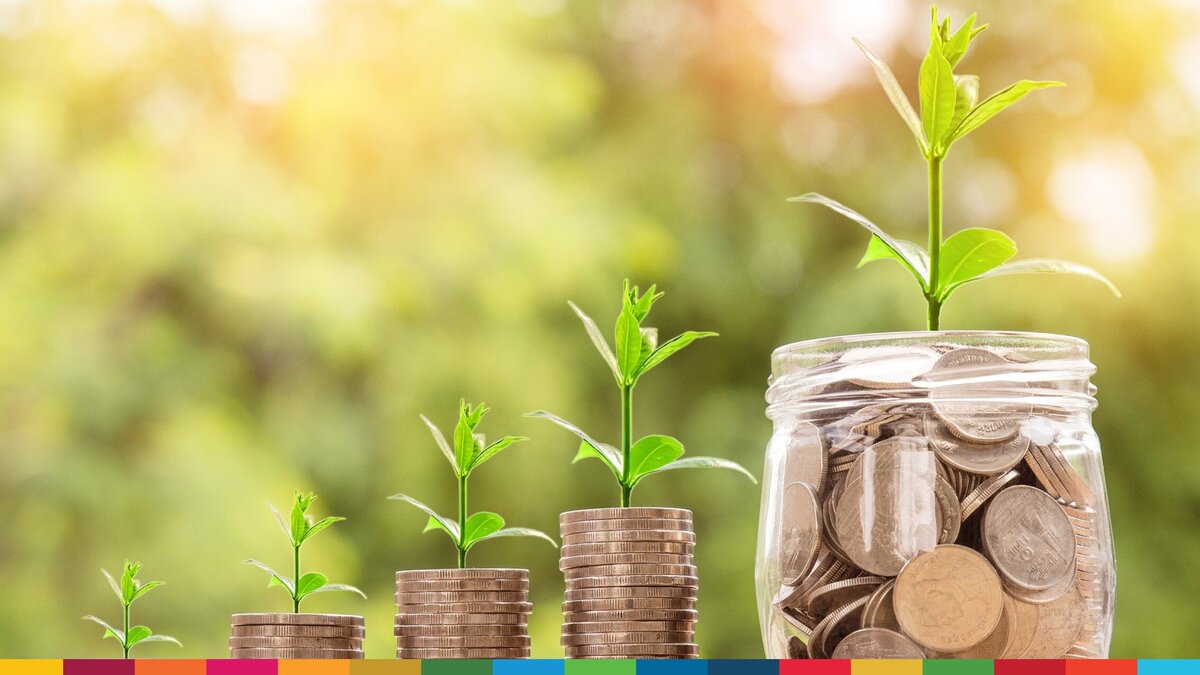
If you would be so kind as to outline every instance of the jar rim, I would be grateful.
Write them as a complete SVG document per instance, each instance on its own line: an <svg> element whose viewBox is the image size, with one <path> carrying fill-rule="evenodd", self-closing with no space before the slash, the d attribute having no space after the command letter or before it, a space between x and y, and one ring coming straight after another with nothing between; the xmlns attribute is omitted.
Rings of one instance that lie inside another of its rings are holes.
<svg viewBox="0 0 1200 675"><path fill-rule="evenodd" d="M956 338L988 338L1026 341L1030 343L1039 343L1046 346L1073 347L1081 350L1080 356L1087 358L1089 346L1087 341L1079 337L1040 332L989 330L940 330L936 331L908 331L882 332L821 337L784 344L772 351L772 361L778 357L836 345L854 346L861 343L894 341L911 342L935 341Z"/></svg>

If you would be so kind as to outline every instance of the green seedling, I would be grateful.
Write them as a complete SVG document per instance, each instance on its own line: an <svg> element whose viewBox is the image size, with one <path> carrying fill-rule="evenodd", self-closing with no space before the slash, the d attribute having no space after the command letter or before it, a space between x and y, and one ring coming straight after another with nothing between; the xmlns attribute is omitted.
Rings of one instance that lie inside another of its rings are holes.
<svg viewBox="0 0 1200 675"><path fill-rule="evenodd" d="M342 517L331 516L318 521L306 513L317 496L312 493L304 494L297 490L289 519L286 519L271 503L267 504L292 547L293 555L293 577L282 575L260 561L249 559L242 562L258 567L271 576L268 586L281 586L287 590L292 600L294 613L299 613L301 600L312 594L336 591L352 592L366 598L365 594L355 586L328 583L327 577L321 573L311 572L300 575L300 555L303 544L320 532L336 522L346 520Z"/></svg>
<svg viewBox="0 0 1200 675"><path fill-rule="evenodd" d="M646 436L634 443L632 439L632 397L634 389L640 378L671 356L697 340L718 335L713 332L687 331L659 345L656 329L642 326L655 302L664 295L652 285L644 295L626 281L622 297L622 307L615 326L615 352L608 344L594 320L572 303L567 303L581 320L592 342L610 368L620 390L621 400L621 449L597 441L577 426L547 411L534 411L527 416L547 419L581 438L581 444L573 462L589 458L597 459L610 469L620 485L620 503L622 507L629 507L633 489L646 477L669 470L692 468L721 468L741 472L755 482L754 476L742 466L729 460L710 457L681 458L685 452L682 442L672 437L663 435Z"/></svg>
<svg viewBox="0 0 1200 675"><path fill-rule="evenodd" d="M421 419L429 429L436 443L454 470L458 483L458 519L442 516L420 501L403 494L391 495L389 499L407 502L430 516L424 531L440 530L450 537L456 547L458 568L466 568L467 553L477 544L484 541L504 537L534 537L545 539L557 548L557 542L547 534L535 529L519 527L505 527L505 521L499 514L484 511L468 514L468 478L482 464L514 444L528 440L526 437L506 436L488 445L484 436L475 432L482 419L490 410L481 403L473 407L464 401L460 401L459 418L454 430L452 446L437 426L422 414Z"/></svg>
<svg viewBox="0 0 1200 675"><path fill-rule="evenodd" d="M151 581L143 584L135 578L141 568L141 563L124 561L123 573L119 584L106 570L101 570L122 606L123 621L121 629L117 629L95 616L88 615L81 618L101 625L104 629L103 638L113 638L121 644L124 658L129 658L129 652L135 645L156 642L168 642L183 647L178 640L170 636L153 634L150 628L143 625L130 626L130 611L133 603L154 588L164 585L162 581Z"/></svg>
<svg viewBox="0 0 1200 675"><path fill-rule="evenodd" d="M1021 274L1076 274L1102 282L1119 297L1119 290L1099 272L1082 264L1056 259L1033 259L1010 261L1017 251L1015 242L1002 232L984 228L963 229L943 241L943 162L953 144L1035 90L1064 85L1060 82L1022 80L979 101L979 78L975 75L953 73L971 43L988 25L976 25L976 15L971 15L956 32L951 33L949 17L939 22L935 6L932 13L929 50L922 62L918 77L920 110L919 117L887 65L862 44L854 40L870 62L885 93L914 136L928 168L928 249L909 241L894 238L859 213L831 199L812 192L789 200L822 204L866 228L872 235L859 267L876 260L895 259L914 276L927 301L927 329L939 329L941 309L951 294L964 285L982 279Z"/></svg>

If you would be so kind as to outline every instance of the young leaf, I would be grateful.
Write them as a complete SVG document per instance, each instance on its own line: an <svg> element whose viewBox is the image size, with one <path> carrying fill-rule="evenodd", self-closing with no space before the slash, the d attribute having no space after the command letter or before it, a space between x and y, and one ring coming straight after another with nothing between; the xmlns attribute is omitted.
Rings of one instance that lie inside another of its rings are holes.
<svg viewBox="0 0 1200 675"><path fill-rule="evenodd" d="M459 476L465 475L466 470L474 453L475 442L474 437L474 428L478 422L474 419L475 415L468 404L464 401L460 401L460 410L459 419L456 425L454 433L455 466Z"/></svg>
<svg viewBox="0 0 1200 675"><path fill-rule="evenodd" d="M136 584L135 580L136 574L141 570L141 564L136 562L132 563L127 560L124 563L123 573L120 584L122 593L122 601L124 605L130 604L136 591Z"/></svg>
<svg viewBox="0 0 1200 675"><path fill-rule="evenodd" d="M309 493L306 495L296 490L295 499L291 513L290 523L291 527L291 538L293 545L297 545L302 541L303 535L307 528L308 524L305 513L311 504L316 498L314 493Z"/></svg>
<svg viewBox="0 0 1200 675"><path fill-rule="evenodd" d="M951 133L956 129L966 115L977 104L979 87L979 78L975 75L954 75L956 94L954 114L950 125ZM950 142L948 137L944 140L947 147Z"/></svg>
<svg viewBox="0 0 1200 675"><path fill-rule="evenodd" d="M631 483L636 485L641 477L661 468L685 454L681 443L673 437L661 435L651 435L643 438L631 445L629 475Z"/></svg>
<svg viewBox="0 0 1200 675"><path fill-rule="evenodd" d="M1063 260L1051 259L1029 259L1006 263L955 286L951 290L965 283L979 279L1013 275L1044 274L1070 274L1090 278L1103 284L1117 297L1121 297L1121 293L1113 283L1093 268L1081 264Z"/></svg>
<svg viewBox="0 0 1200 675"><path fill-rule="evenodd" d="M659 299L665 295L656 291L656 285L651 285L645 294L639 296L637 287L630 288L627 279L624 283L626 296L630 299L631 307L635 317L639 323L645 320L655 302Z"/></svg>
<svg viewBox="0 0 1200 675"><path fill-rule="evenodd" d="M726 459L711 457L691 457L676 460L642 476L642 477L670 470L700 468L716 468L732 470L741 473L750 479L753 483L758 484L755 476L739 464Z"/></svg>
<svg viewBox="0 0 1200 675"><path fill-rule="evenodd" d="M124 603L124 597L117 581L106 570L102 569L101 571L107 580L110 586L120 602Z"/></svg>
<svg viewBox="0 0 1200 675"><path fill-rule="evenodd" d="M476 544L482 541L505 537L532 537L544 539L557 548L558 544L552 537L541 531L531 528L513 527L498 530L492 533L478 539L474 543Z"/></svg>
<svg viewBox="0 0 1200 675"><path fill-rule="evenodd" d="M513 444L521 442L528 441L528 437L507 436L487 446L481 451L475 457L468 468L468 472L472 471L480 465Z"/></svg>
<svg viewBox="0 0 1200 675"><path fill-rule="evenodd" d="M478 541L503 528L505 523L504 519L496 513L488 512L478 512L467 518L463 532L462 544L464 548L468 549Z"/></svg>
<svg viewBox="0 0 1200 675"><path fill-rule="evenodd" d="M296 586L296 590L295 595L297 600L301 599L307 595L326 585L328 580L326 576L320 573L310 572L301 576Z"/></svg>
<svg viewBox="0 0 1200 675"><path fill-rule="evenodd" d="M294 596L295 592L295 585L291 578L277 572L263 563L253 559L248 559L243 561L244 564L249 564L257 567L266 572L270 575L272 580L269 585L275 584L283 586L288 592Z"/></svg>
<svg viewBox="0 0 1200 675"><path fill-rule="evenodd" d="M593 344L604 360L608 364L617 380L621 382L621 372L616 358L596 323L576 305L568 300L568 304L584 325L589 337Z"/></svg>
<svg viewBox="0 0 1200 675"><path fill-rule="evenodd" d="M892 242L901 250L905 251L905 256L900 256L884 242L876 236L872 236L863 257L858 264L858 268L877 260L891 259L899 262L903 267L909 271L918 282L923 291L927 290L929 273L929 254L920 246L912 242L897 239Z"/></svg>
<svg viewBox="0 0 1200 675"><path fill-rule="evenodd" d="M136 625L129 628L127 636L126 646L131 647L148 638L151 636L152 632L148 627L141 625Z"/></svg>
<svg viewBox="0 0 1200 675"><path fill-rule="evenodd" d="M670 356L684 348L696 340L716 336L719 334L713 332L688 331L669 340L658 347L648 355L635 375L635 379L639 378L644 374L664 361Z"/></svg>
<svg viewBox="0 0 1200 675"><path fill-rule="evenodd" d="M576 455L572 460L572 464L576 463L584 459L591 458L599 459L613 472L618 481L622 479L618 469L611 464L608 457L585 441L582 441ZM620 456L620 451L615 447L605 444L601 444L604 452L609 453L614 456Z"/></svg>
<svg viewBox="0 0 1200 675"><path fill-rule="evenodd" d="M852 40L869 60L874 70L876 76L889 99L914 136L923 154L928 154L928 142L922 128L920 119L888 66L864 45L856 39Z"/></svg>
<svg viewBox="0 0 1200 675"><path fill-rule="evenodd" d="M439 447L457 473L458 468L454 452L450 447L446 439L440 430L435 424L422 414L420 418L426 425L429 429Z"/></svg>
<svg viewBox="0 0 1200 675"><path fill-rule="evenodd" d="M125 644L125 635L123 631L113 627L104 621L92 615L85 615L82 619L91 621L102 626L105 630L103 638L111 637L115 639L123 645Z"/></svg>
<svg viewBox="0 0 1200 675"><path fill-rule="evenodd" d="M147 593L151 590L160 586L165 585L165 582L157 581L151 581L139 586L138 585L130 601L132 603Z"/></svg>
<svg viewBox="0 0 1200 675"><path fill-rule="evenodd" d="M921 106L921 119L925 136L929 141L931 155L939 155L944 146L942 140L951 129L950 125L954 114L956 91L951 67L937 45L932 45L922 63L919 74L919 86Z"/></svg>
<svg viewBox="0 0 1200 675"><path fill-rule="evenodd" d="M140 643L163 642L169 642L181 647L183 646L178 640L170 636L158 634L159 635L150 635L143 639Z"/></svg>
<svg viewBox="0 0 1200 675"><path fill-rule="evenodd" d="M540 410L526 414L527 417L541 418L552 422L574 434L597 452L598 457L603 460L616 475L622 475L623 461L621 454L613 447L596 441L575 425L547 411Z"/></svg>
<svg viewBox="0 0 1200 675"><path fill-rule="evenodd" d="M274 505L268 501L267 505L281 528L290 542L294 545L296 544L292 537L292 531L287 521Z"/></svg>
<svg viewBox="0 0 1200 675"><path fill-rule="evenodd" d="M972 131L1008 107L1016 103L1034 90L1050 87L1065 86L1063 82L1049 81L1036 81L1022 80L992 95L973 108L951 132L945 143L946 148Z"/></svg>
<svg viewBox="0 0 1200 675"><path fill-rule="evenodd" d="M402 501L414 506L427 514L430 519L429 523L436 529L440 529L448 534L457 546L461 539L458 524L452 519L446 518L436 513L429 507L417 500L406 495L400 494L396 494L388 497L388 499L393 500ZM432 529L428 524L425 531Z"/></svg>
<svg viewBox="0 0 1200 675"><path fill-rule="evenodd" d="M326 584L310 592L311 594L330 592L349 592L356 593L365 599L368 597L359 589L351 585L343 584Z"/></svg>
<svg viewBox="0 0 1200 675"><path fill-rule="evenodd" d="M955 66L965 54L970 43L974 36L979 33L973 28L978 15L972 13L953 36L943 37L942 54L951 67ZM980 26L980 31L987 26ZM947 17L946 22L947 27L949 20Z"/></svg>
<svg viewBox="0 0 1200 675"><path fill-rule="evenodd" d="M334 523L346 520L344 517L329 516L307 527L299 542L302 543L321 531Z"/></svg>
<svg viewBox="0 0 1200 675"><path fill-rule="evenodd" d="M642 361L642 339L638 320L634 314L633 308L627 304L622 310L617 320L615 329L616 355L622 378L622 385L632 384L633 379Z"/></svg>
<svg viewBox="0 0 1200 675"><path fill-rule="evenodd" d="M823 205L857 223L869 231L894 253L896 257L907 265L911 270L928 269L928 263L920 258L913 255L912 251L908 250L880 228L860 214L838 202L816 193L810 193L787 200L794 202L808 202Z"/></svg>
<svg viewBox="0 0 1200 675"><path fill-rule="evenodd" d="M956 233L942 244L938 289L943 290L961 284L1002 264L1011 258L1017 251L1016 246L1011 238L999 231L983 228L969 228Z"/></svg>

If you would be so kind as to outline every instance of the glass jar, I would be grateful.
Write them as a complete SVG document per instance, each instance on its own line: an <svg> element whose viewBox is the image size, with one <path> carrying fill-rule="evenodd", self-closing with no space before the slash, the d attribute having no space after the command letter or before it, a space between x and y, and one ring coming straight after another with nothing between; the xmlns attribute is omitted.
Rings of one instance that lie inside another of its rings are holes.
<svg viewBox="0 0 1200 675"><path fill-rule="evenodd" d="M922 332L838 337L786 345L774 351L767 400L773 432L766 454L755 582L765 649L768 658L1102 658L1108 656L1116 578L1099 443L1089 420L1096 403L1087 343L1071 337L1013 332Z"/></svg>

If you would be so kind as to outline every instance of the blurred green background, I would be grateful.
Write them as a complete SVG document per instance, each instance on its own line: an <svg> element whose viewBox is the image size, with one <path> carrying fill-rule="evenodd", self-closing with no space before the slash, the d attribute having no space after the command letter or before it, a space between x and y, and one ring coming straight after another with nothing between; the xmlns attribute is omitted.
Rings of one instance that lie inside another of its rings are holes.
<svg viewBox="0 0 1200 675"><path fill-rule="evenodd" d="M350 517L306 548L306 566L365 589L371 600L333 593L306 601L306 609L366 613L369 657L391 657L392 571L453 564L452 548L413 510L384 498L401 490L451 512L454 481L417 414L450 428L460 395L492 405L484 432L533 436L476 474L472 506L501 512L513 524L555 531L559 511L616 503L617 491L600 463L569 464L577 444L561 429L520 415L545 407L615 441L619 401L609 375L565 303L569 298L611 327L623 277L667 291L652 318L664 335L700 328L722 333L674 358L639 387L634 431L676 434L694 453L734 458L759 472L769 427L762 410L771 349L780 344L825 335L922 328L924 309L915 285L895 264L853 269L867 241L860 230L817 206L786 204L785 197L815 189L848 203L902 237L921 240L925 215L923 161L849 37L856 35L887 60L911 94L927 37L927 5L886 0L823 3L776 0L500 0L485 2L0 0L0 598L0 656L85 657L120 653L82 614L119 615L101 571L131 557L168 585L137 604L134 618L185 643L141 647L140 656L223 656L233 612L285 610L287 598L242 558L285 566L289 550L263 501L286 505L295 487L320 493L314 512ZM1194 656L1200 592L1200 465L1191 454L1200 439L1197 293L1200 288L1200 6L1193 0L1018 2L942 6L958 20L975 8L992 26L958 70L980 74L984 95L1023 77L1066 80L1070 87L1038 93L956 146L947 166L947 227L998 226L1015 237L1024 256L1070 257L1103 269L1126 293L1119 302L1088 280L1042 277L993 281L958 293L944 315L944 327L1035 330L1079 335L1092 343L1119 566L1114 656ZM634 503L694 508L701 578L699 639L706 657L761 657L752 583L759 490L729 472L677 472L646 481ZM557 658L562 584L553 548L535 540L499 540L472 553L474 564L532 569L534 655Z"/></svg>

